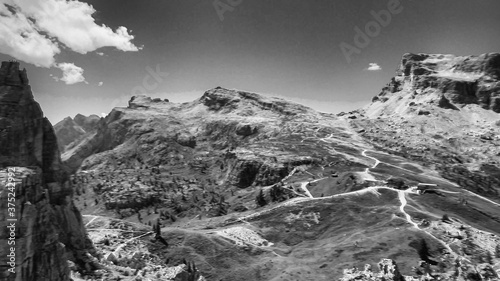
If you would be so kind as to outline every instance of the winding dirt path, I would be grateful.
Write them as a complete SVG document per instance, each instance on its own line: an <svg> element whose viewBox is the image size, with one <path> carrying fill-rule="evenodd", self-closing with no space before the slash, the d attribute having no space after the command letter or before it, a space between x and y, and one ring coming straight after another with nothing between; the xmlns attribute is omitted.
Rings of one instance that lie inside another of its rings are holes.
<svg viewBox="0 0 500 281"><path fill-rule="evenodd" d="M310 183L308 182L301 182L300 187L302 189L306 196L310 198L314 198L308 189L307 186Z"/></svg>
<svg viewBox="0 0 500 281"><path fill-rule="evenodd" d="M92 223L92 222L98 218L98 216L94 216L86 225L85 223L85 227L86 227Z"/></svg>
<svg viewBox="0 0 500 281"><path fill-rule="evenodd" d="M145 233L141 235L134 237L124 242L119 245L118 246L113 253L116 256L118 256L119 253L124 246L132 241L154 233L155 232L151 231L146 233Z"/></svg>
<svg viewBox="0 0 500 281"><path fill-rule="evenodd" d="M374 165L371 167L372 169L377 167L377 166L382 162L377 159L377 158L366 155L367 149L363 150L361 154L363 154L361 155L367 158L369 158L375 161ZM368 167L367 169L369 169Z"/></svg>
<svg viewBox="0 0 500 281"><path fill-rule="evenodd" d="M407 221L411 224L416 228L419 229L418 224L412 221L411 217L404 209L404 208L407 204L407 200L405 194L406 192L401 190L399 191L398 192L398 196L401 203L400 210L405 216Z"/></svg>
<svg viewBox="0 0 500 281"><path fill-rule="evenodd" d="M441 243L447 249L449 253L455 257L457 257L457 255L451 248L448 244L424 229L420 229L417 223L414 222L409 214L405 210L407 203L406 194L419 194L416 191L417 187L413 187L406 190L399 190L384 186L384 188L396 191L398 194L398 198L401 203L400 208L400 212L404 214L407 222L414 226L418 230L419 230L425 233ZM375 164L371 167L374 168L381 162L377 158L366 155L366 148L362 153L362 155L368 158L375 160ZM369 173L369 168L367 168L365 172Z"/></svg>

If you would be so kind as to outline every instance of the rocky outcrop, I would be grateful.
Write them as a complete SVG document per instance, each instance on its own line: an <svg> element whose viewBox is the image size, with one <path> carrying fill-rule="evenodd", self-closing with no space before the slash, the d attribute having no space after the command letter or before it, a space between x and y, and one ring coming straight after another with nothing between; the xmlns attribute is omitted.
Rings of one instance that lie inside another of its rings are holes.
<svg viewBox="0 0 500 281"><path fill-rule="evenodd" d="M182 132L184 133L179 133L176 137L176 139L177 143L183 146L189 147L191 148L195 148L196 144L196 137L186 132Z"/></svg>
<svg viewBox="0 0 500 281"><path fill-rule="evenodd" d="M52 180L60 178L58 174L60 167L56 164L59 157L55 135L49 121L44 117L39 104L34 101L30 86L24 84L24 79L25 71L19 71L19 64L16 62L7 63L3 62L1 70L0 81L4 81L0 86L0 132L1 136L0 159L0 165L4 166L37 166L44 167L44 173ZM14 78L17 74L18 78Z"/></svg>
<svg viewBox="0 0 500 281"><path fill-rule="evenodd" d="M462 57L450 55L441 55L413 54L409 53L404 55L394 77L391 81L373 101L376 102L385 102L392 94L403 95L410 94L414 96L423 95L433 92L441 93L447 101L440 99L439 104L446 108L451 108L456 109L456 105L477 104L486 109L492 110L496 112L500 112L500 62L500 53L492 53L475 56L468 56Z"/></svg>
<svg viewBox="0 0 500 281"><path fill-rule="evenodd" d="M78 139L87 132L80 126L70 117L66 117L66 118L56 124L54 128L57 138L59 151L63 152L66 146Z"/></svg>
<svg viewBox="0 0 500 281"><path fill-rule="evenodd" d="M113 110L103 119L98 122L92 130L85 133L68 145L61 157L65 167L71 172L76 171L85 159L93 154L114 148L116 146L123 143L123 142L132 123L127 121L125 124L118 124L114 122L119 119L123 114L119 111ZM64 137L61 133L60 137Z"/></svg>
<svg viewBox="0 0 500 281"><path fill-rule="evenodd" d="M142 108L146 109L150 107L150 104L159 103L167 103L170 101L167 99L162 100L159 98L152 98L145 95L139 95L137 96L132 96L128 103L129 104L128 108L133 109L137 109Z"/></svg>
<svg viewBox="0 0 500 281"><path fill-rule="evenodd" d="M398 267L395 261L390 259L382 259L378 264L380 271L376 273L371 270L371 265L367 264L362 272L356 268L345 269L342 277L338 280L343 281L352 281L356 280L363 281L419 281L442 280L498 280L498 275L490 264L480 264L476 267L464 264L457 259L454 266L443 272L434 272L426 262L422 261L419 262L418 266L413 267L414 275L412 276L404 276L399 272Z"/></svg>
<svg viewBox="0 0 500 281"><path fill-rule="evenodd" d="M378 264L379 272L372 272L371 265L367 264L362 272L357 269L358 268L345 269L343 277L340 278L340 281L346 281L357 280L364 281L362 280L387 281L404 281L406 280L401 274L395 261L390 259L382 259Z"/></svg>
<svg viewBox="0 0 500 281"><path fill-rule="evenodd" d="M55 133L49 121L44 117L39 105L34 99L24 70L20 71L18 62L3 63L0 72L0 152L0 175L2 188L0 207L7 211L8 194L4 185L9 177L16 180L15 199L16 211L14 215L16 219L15 273L9 276L10 280L48 280L52 281L70 280L67 259L71 260L81 268L92 268L94 264L92 256L95 252L82 223L82 217L72 202L72 188L62 167ZM1 212L0 217L1 238L9 237L7 226L7 212ZM7 275L7 256L2 254L0 264L3 276ZM2 242L2 253L7 253L10 246Z"/></svg>
<svg viewBox="0 0 500 281"><path fill-rule="evenodd" d="M98 123L101 119L98 115L93 115L85 116L81 114L77 114L73 119L75 123L81 127L87 132L91 131L96 128L96 127Z"/></svg>
<svg viewBox="0 0 500 281"><path fill-rule="evenodd" d="M3 61L0 70L0 85L20 87L27 86L29 82L26 71L26 69L20 70L19 66L19 62L15 61L8 61L10 62Z"/></svg>
<svg viewBox="0 0 500 281"><path fill-rule="evenodd" d="M256 134L258 130L258 128L254 126L247 124L243 124L236 127L236 134L239 135L244 136L244 137Z"/></svg>
<svg viewBox="0 0 500 281"><path fill-rule="evenodd" d="M96 115L85 116L81 114L77 114L74 119L67 117L53 126L57 137L58 144L59 150L63 153L66 149L71 147L71 143L79 140L86 134L95 130L96 129L101 118Z"/></svg>
<svg viewBox="0 0 500 281"><path fill-rule="evenodd" d="M141 108L149 108L149 106L147 104L151 102L152 100L151 98L144 95L139 95L141 96L134 96L129 100L129 104L128 108L134 109Z"/></svg>
<svg viewBox="0 0 500 281"><path fill-rule="evenodd" d="M302 105L276 98L267 98L258 94L241 91L231 90L219 87L206 91L199 101L205 105L210 110L222 113L226 113L249 106L261 110L272 111L287 116L293 116L310 111L310 109Z"/></svg>

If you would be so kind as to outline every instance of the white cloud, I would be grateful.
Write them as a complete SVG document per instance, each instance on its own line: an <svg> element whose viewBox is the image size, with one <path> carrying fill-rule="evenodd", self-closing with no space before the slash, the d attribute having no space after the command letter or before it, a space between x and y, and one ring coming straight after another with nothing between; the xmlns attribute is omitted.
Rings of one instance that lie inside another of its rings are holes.
<svg viewBox="0 0 500 281"><path fill-rule="evenodd" d="M61 63L56 66L59 68L63 71L63 77L61 78L55 78L56 81L62 81L69 85L78 83L83 82L85 82L85 77L84 79L83 74L84 70L81 68L77 66L72 63Z"/></svg>
<svg viewBox="0 0 500 281"><path fill-rule="evenodd" d="M102 81L98 83L99 88L100 87L104 84L103 83Z"/></svg>
<svg viewBox="0 0 500 281"><path fill-rule="evenodd" d="M26 16L21 13L17 13L10 9L4 4L0 2L0 39L0 53L4 53L17 59L37 66L48 67L52 66L55 61L54 56L60 52L58 44L52 41L47 37L39 33L35 25Z"/></svg>
<svg viewBox="0 0 500 281"><path fill-rule="evenodd" d="M366 70L371 71L379 71L383 69L376 63L369 63L369 67L367 68L366 69Z"/></svg>
<svg viewBox="0 0 500 281"><path fill-rule="evenodd" d="M82 54L94 51L102 47L113 47L123 51L138 51L142 47L137 47L131 42L134 38L125 27L121 26L114 30L104 24L98 25L92 15L97 11L91 5L75 0L0 0L0 48L0 53L6 54L24 62L47 68L65 66L64 62L57 65L55 56L61 52L61 48L66 47L72 51ZM69 82L72 78L67 77L63 76L62 81ZM83 76L76 80L82 80ZM71 69L76 70L76 66Z"/></svg>
<svg viewBox="0 0 500 281"><path fill-rule="evenodd" d="M104 53L102 52L96 52L96 54L100 56L104 56Z"/></svg>

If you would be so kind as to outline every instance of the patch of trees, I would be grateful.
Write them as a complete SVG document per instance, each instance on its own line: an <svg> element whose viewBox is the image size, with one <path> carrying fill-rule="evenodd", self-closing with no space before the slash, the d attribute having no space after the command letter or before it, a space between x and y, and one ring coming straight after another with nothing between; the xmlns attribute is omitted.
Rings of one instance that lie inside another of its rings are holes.
<svg viewBox="0 0 500 281"><path fill-rule="evenodd" d="M194 262L187 262L184 258L184 262L187 266L187 269L184 271L178 274L174 279L174 281L197 281L200 277L201 275Z"/></svg>
<svg viewBox="0 0 500 281"><path fill-rule="evenodd" d="M261 189L259 193L256 197L255 201L258 207L262 207L266 205L267 205L268 202L266 201L263 190Z"/></svg>
<svg viewBox="0 0 500 281"><path fill-rule="evenodd" d="M396 189L398 189L403 190L408 188L408 186L404 179L397 177L392 177L387 180L387 185Z"/></svg>

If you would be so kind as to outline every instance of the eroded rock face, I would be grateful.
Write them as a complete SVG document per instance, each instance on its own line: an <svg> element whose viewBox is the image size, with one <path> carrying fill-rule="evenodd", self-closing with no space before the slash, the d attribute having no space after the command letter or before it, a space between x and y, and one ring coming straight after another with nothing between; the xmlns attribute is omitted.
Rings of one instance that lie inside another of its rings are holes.
<svg viewBox="0 0 500 281"><path fill-rule="evenodd" d="M129 108L133 109L142 108L149 108L148 103L152 102L152 100L151 98L144 95L139 95L141 96L133 96L129 101Z"/></svg>
<svg viewBox="0 0 500 281"><path fill-rule="evenodd" d="M57 136L59 150L64 151L66 146L72 142L78 139L87 132L80 126L70 117L66 117L66 118L56 124L54 127L55 132Z"/></svg>
<svg viewBox="0 0 500 281"><path fill-rule="evenodd" d="M20 87L29 85L29 81L27 77L26 69L20 70L19 66L19 62L13 61L8 62L4 61L1 66L0 71L0 85L16 86Z"/></svg>
<svg viewBox="0 0 500 281"><path fill-rule="evenodd" d="M402 95L411 94L418 95L427 94L430 92L442 94L448 101L456 105L473 104L477 104L486 109L492 110L497 113L500 112L500 62L500 53L494 53L484 54L477 56L466 56L462 57L451 55L440 55L414 54L409 53L404 55L394 77L391 81L373 101L384 102L393 94ZM445 108L449 108L451 104L439 102Z"/></svg>
<svg viewBox="0 0 500 281"><path fill-rule="evenodd" d="M130 103L129 104L128 108L133 109L143 108L145 109L150 108L151 104L160 103L168 103L169 101L168 99L152 98L145 95L139 95L137 96L132 96L128 103Z"/></svg>
<svg viewBox="0 0 500 281"><path fill-rule="evenodd" d="M373 272L369 264L366 265L363 271L358 270L357 268L345 269L343 277L339 280L344 281L358 280L362 281L366 280L394 281L402 281L406 280L401 274L395 261L391 259L382 259L378 264L379 268L379 272Z"/></svg>
<svg viewBox="0 0 500 281"><path fill-rule="evenodd" d="M96 115L85 116L81 114L77 114L74 119L70 117L66 117L66 118L54 125L54 130L57 137L58 144L59 150L62 154L67 149L72 148L71 143L80 139L84 135L97 129L99 121L102 119Z"/></svg>
<svg viewBox="0 0 500 281"><path fill-rule="evenodd" d="M97 125L101 118L99 116L95 115L93 115L85 116L81 114L77 114L74 118L74 122L83 128L86 132L93 130Z"/></svg>
<svg viewBox="0 0 500 281"><path fill-rule="evenodd" d="M192 135L184 132L177 135L176 138L177 143L183 146L194 148L196 145L196 140L195 136Z"/></svg>
<svg viewBox="0 0 500 281"><path fill-rule="evenodd" d="M0 71L0 165L1 190L5 190L6 180L9 176L7 167L15 167L11 175L18 183L16 187L16 255L15 275L10 275L9 280L70 280L67 260L70 259L80 266L87 264L92 267L92 256L95 252L82 223L82 217L71 201L72 188L68 181L68 177L62 168L56 137L50 122L44 117L39 105L34 99L24 70L20 71L18 62L4 62ZM7 237L7 213L3 211L0 215L1 238ZM1 192L1 209L7 210L7 192ZM0 261L2 272L5 276L7 257L2 254ZM6 253L9 247L8 243L2 243L2 253Z"/></svg>
<svg viewBox="0 0 500 281"><path fill-rule="evenodd" d="M54 147L56 140L49 122L43 115L40 106L34 101L30 86L22 83L24 74L19 69L19 64L15 62L4 62L0 71L0 81L4 81L0 84L0 132L1 136L0 140L2 144L0 150L0 165L5 166L9 165L14 166L44 166L56 171L58 167L53 166L54 160L57 156L57 145Z"/></svg>
<svg viewBox="0 0 500 281"><path fill-rule="evenodd" d="M362 135L379 146L408 158L417 159L429 165L434 165L443 177L471 191L493 198L499 198L500 191L498 181L499 158L500 132L498 124L500 110L499 101L500 88L499 67L500 53L492 53L475 56L433 55L423 54L404 54L395 75L379 95L374 98L372 103L364 108L364 112L368 118L362 118L352 122L367 129ZM486 165L494 169L481 169Z"/></svg>
<svg viewBox="0 0 500 281"><path fill-rule="evenodd" d="M249 136L257 133L258 129L257 127L247 124L241 124L243 125L239 125L236 130L236 134L243 136Z"/></svg>

